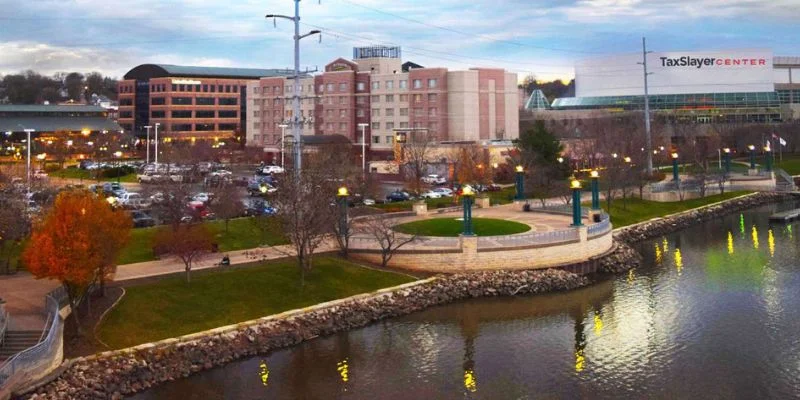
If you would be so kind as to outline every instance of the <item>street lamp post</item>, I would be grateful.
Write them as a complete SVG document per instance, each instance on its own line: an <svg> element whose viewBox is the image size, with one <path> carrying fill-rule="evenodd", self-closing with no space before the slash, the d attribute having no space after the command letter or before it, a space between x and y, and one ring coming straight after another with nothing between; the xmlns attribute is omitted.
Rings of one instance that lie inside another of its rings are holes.
<svg viewBox="0 0 800 400"><path fill-rule="evenodd" d="M284 147L285 139L285 130L288 126L286 123L278 125L281 129L281 145L280 149L281 153L281 169L285 169Z"/></svg>
<svg viewBox="0 0 800 400"><path fill-rule="evenodd" d="M678 158L679 156L677 152L673 152L671 155L672 159L673 179L673 181L677 182L680 180L679 175L678 162Z"/></svg>
<svg viewBox="0 0 800 400"><path fill-rule="evenodd" d="M150 141L150 130L152 127L151 125L144 126L144 129L145 127L147 132L146 141L146 164L149 164L150 160L150 145L149 147Z"/></svg>
<svg viewBox="0 0 800 400"><path fill-rule="evenodd" d="M366 127L370 124L364 123L359 123L358 126L361 130L361 136L362 158L362 173L366 175L366 159L365 155L366 143L366 135L365 131Z"/></svg>
<svg viewBox="0 0 800 400"><path fill-rule="evenodd" d="M724 156L724 164L725 172L726 174L730 174L731 170L731 159L730 148L724 148L722 149Z"/></svg>
<svg viewBox="0 0 800 400"><path fill-rule="evenodd" d="M580 181L574 178L571 182L573 213L572 211L573 222L572 226L578 227L582 226L581 203L581 191L582 187Z"/></svg>
<svg viewBox="0 0 800 400"><path fill-rule="evenodd" d="M121 182L120 181L120 166L121 168L120 161L119 161L123 154L121 151L116 151L114 154L115 159L117 160L116 165L117 172L116 170L117 183Z"/></svg>
<svg viewBox="0 0 800 400"><path fill-rule="evenodd" d="M766 146L764 147L765 157L766 171L771 173L772 169L772 165L773 163L772 156L772 152L770 147Z"/></svg>
<svg viewBox="0 0 800 400"><path fill-rule="evenodd" d="M155 123L155 147L154 152L155 150L154 162L156 166L156 170L157 170L158 164L158 157L159 153L158 148L159 140L158 135L158 131L160 124L161 123Z"/></svg>
<svg viewBox="0 0 800 400"><path fill-rule="evenodd" d="M29 129L27 128L23 130L27 133L27 140L26 144L27 150L27 163L26 170L27 180L28 192L30 192L31 186L31 150L32 146L31 133L36 131L33 129Z"/></svg>
<svg viewBox="0 0 800 400"><path fill-rule="evenodd" d="M756 161L755 146L753 145L749 145L748 148L750 152L750 169L753 170L755 169Z"/></svg>
<svg viewBox="0 0 800 400"><path fill-rule="evenodd" d="M600 210L599 199L599 173L596 169L590 172L591 178L591 185L592 205L592 210Z"/></svg>
<svg viewBox="0 0 800 400"><path fill-rule="evenodd" d="M474 236L472 220L472 209L473 199L475 194L471 186L467 185L462 189L463 212L463 236Z"/></svg>
<svg viewBox="0 0 800 400"><path fill-rule="evenodd" d="M337 197L339 201L340 209L339 231L339 235L346 239L348 232L347 226L348 214L347 201L349 194L347 187L342 187L338 188Z"/></svg>
<svg viewBox="0 0 800 400"><path fill-rule="evenodd" d="M516 200L523 200L525 196L524 195L524 169L522 165L518 165L515 167L516 177Z"/></svg>

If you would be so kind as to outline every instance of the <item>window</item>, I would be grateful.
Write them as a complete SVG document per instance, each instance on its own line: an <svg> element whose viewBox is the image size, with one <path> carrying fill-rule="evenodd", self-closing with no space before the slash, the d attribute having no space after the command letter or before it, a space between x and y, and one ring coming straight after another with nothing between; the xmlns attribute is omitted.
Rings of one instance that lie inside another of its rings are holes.
<svg viewBox="0 0 800 400"><path fill-rule="evenodd" d="M171 116L173 118L192 118L192 112L190 111L172 111Z"/></svg>
<svg viewBox="0 0 800 400"><path fill-rule="evenodd" d="M171 131L175 132L180 131L191 131L192 129L192 125L190 124L172 124L171 127Z"/></svg>
<svg viewBox="0 0 800 400"><path fill-rule="evenodd" d="M408 116L408 108L400 108L400 116Z"/></svg>
<svg viewBox="0 0 800 400"><path fill-rule="evenodd" d="M394 87L394 81L386 81L385 84L386 89L393 89Z"/></svg>
<svg viewBox="0 0 800 400"><path fill-rule="evenodd" d="M165 111L151 111L151 118L165 118Z"/></svg>
<svg viewBox="0 0 800 400"><path fill-rule="evenodd" d="M195 118L214 118L215 116L215 111L211 110L198 110L196 111L195 112Z"/></svg>
<svg viewBox="0 0 800 400"><path fill-rule="evenodd" d="M210 91L211 93L215 93L216 91L217 86L215 85L210 85Z"/></svg>
<svg viewBox="0 0 800 400"><path fill-rule="evenodd" d="M332 131L333 129L333 123L327 123L327 125L326 126L328 131Z"/></svg>
<svg viewBox="0 0 800 400"><path fill-rule="evenodd" d="M238 111L231 110L225 111L220 110L222 111L218 111L218 118L237 118L238 116Z"/></svg>
<svg viewBox="0 0 800 400"><path fill-rule="evenodd" d="M380 89L380 82L378 81L373 81L372 84L372 90L376 90Z"/></svg>
<svg viewBox="0 0 800 400"><path fill-rule="evenodd" d="M195 131L213 131L215 127L213 123L209 124L195 124Z"/></svg>
<svg viewBox="0 0 800 400"><path fill-rule="evenodd" d="M414 79L416 80L413 80L413 87L414 89L418 89L422 88L422 80L418 79Z"/></svg>
<svg viewBox="0 0 800 400"><path fill-rule="evenodd" d="M387 130L391 130L394 129L394 123L392 122L386 122L386 128Z"/></svg>
<svg viewBox="0 0 800 400"><path fill-rule="evenodd" d="M348 100L347 102L348 98L345 96L341 96L339 99L339 104L343 105L347 104Z"/></svg>
<svg viewBox="0 0 800 400"><path fill-rule="evenodd" d="M434 93L429 93L427 97L429 103L433 103L437 102L438 98L438 95Z"/></svg>
<svg viewBox="0 0 800 400"><path fill-rule="evenodd" d="M192 98L190 97L173 97L172 100L172 104L175 105L191 105L192 103Z"/></svg>
<svg viewBox="0 0 800 400"><path fill-rule="evenodd" d="M253 116L256 117L260 117L260 111L253 111Z"/></svg>
<svg viewBox="0 0 800 400"><path fill-rule="evenodd" d="M345 109L341 109L339 113L339 116L343 118L347 116L347 110Z"/></svg>
<svg viewBox="0 0 800 400"><path fill-rule="evenodd" d="M334 85L332 83L328 83L326 88L327 92L333 92L334 90Z"/></svg>
<svg viewBox="0 0 800 400"><path fill-rule="evenodd" d="M365 115L364 110L362 109L358 109L356 112L357 117L364 117Z"/></svg>
<svg viewBox="0 0 800 400"><path fill-rule="evenodd" d="M363 82L358 82L357 85L357 90L360 91L364 91L365 89L365 83Z"/></svg>
<svg viewBox="0 0 800 400"><path fill-rule="evenodd" d="M233 131L237 129L238 128L238 124L233 124L227 123L229 124L219 124L218 126L218 130L221 131Z"/></svg>
<svg viewBox="0 0 800 400"><path fill-rule="evenodd" d="M387 144L392 144L394 141L394 136L390 135L385 137L385 140Z"/></svg>
<svg viewBox="0 0 800 400"><path fill-rule="evenodd" d="M410 126L408 126L408 122L400 122L399 124L401 129L406 129Z"/></svg>
<svg viewBox="0 0 800 400"><path fill-rule="evenodd" d="M210 105L215 105L215 99L212 97L199 97L195 99L196 105L205 105L203 106Z"/></svg>
<svg viewBox="0 0 800 400"><path fill-rule="evenodd" d="M433 117L437 116L438 110L436 107L433 107L428 109L428 115L432 117Z"/></svg>
<svg viewBox="0 0 800 400"><path fill-rule="evenodd" d="M346 132L347 130L347 123L340 123L339 126L339 130L342 132Z"/></svg>
<svg viewBox="0 0 800 400"><path fill-rule="evenodd" d="M193 87L195 86L191 85L187 85L187 91L189 92L193 92Z"/></svg>
<svg viewBox="0 0 800 400"><path fill-rule="evenodd" d="M232 98L219 98L219 105L225 105L234 106L238 104L238 99L234 97Z"/></svg>
<svg viewBox="0 0 800 400"><path fill-rule="evenodd" d="M429 130L432 132L436 132L438 128L438 123L436 122L430 122L428 125Z"/></svg>
<svg viewBox="0 0 800 400"><path fill-rule="evenodd" d="M421 103L422 101L422 95L420 94L415 94L413 98L414 103Z"/></svg>
<svg viewBox="0 0 800 400"><path fill-rule="evenodd" d="M415 108L413 109L414 113L414 116L423 116L423 109L421 108Z"/></svg>
<svg viewBox="0 0 800 400"><path fill-rule="evenodd" d="M428 79L428 88L436 88L437 86L437 79Z"/></svg>
<svg viewBox="0 0 800 400"><path fill-rule="evenodd" d="M257 86L253 88L253 93L255 94L259 94L259 86L258 88Z"/></svg>
<svg viewBox="0 0 800 400"><path fill-rule="evenodd" d="M119 114L119 118L132 118L132 111L120 111Z"/></svg>
<svg viewBox="0 0 800 400"><path fill-rule="evenodd" d="M357 97L356 98L356 104L364 104L366 99L366 97L364 96L359 96Z"/></svg>
<svg viewBox="0 0 800 400"><path fill-rule="evenodd" d="M343 92L347 90L347 86L346 83L340 83L339 86L339 91Z"/></svg>
<svg viewBox="0 0 800 400"><path fill-rule="evenodd" d="M401 102L408 102L408 95L406 94L401 94L399 100Z"/></svg>
<svg viewBox="0 0 800 400"><path fill-rule="evenodd" d="M276 94L280 94L280 86L273 86L273 92Z"/></svg>
<svg viewBox="0 0 800 400"><path fill-rule="evenodd" d="M155 97L151 98L151 105L164 105L166 104L165 100L167 100L163 97Z"/></svg>
<svg viewBox="0 0 800 400"><path fill-rule="evenodd" d="M374 136L373 135L372 140L374 144L379 144L380 142L380 136Z"/></svg>
<svg viewBox="0 0 800 400"><path fill-rule="evenodd" d="M132 106L133 104L133 99L128 98L126 99L120 99L119 101L119 105L122 106Z"/></svg>
<svg viewBox="0 0 800 400"><path fill-rule="evenodd" d="M371 115L372 117L376 117L380 116L380 109L374 108L371 111Z"/></svg>
<svg viewBox="0 0 800 400"><path fill-rule="evenodd" d="M229 85L225 85L225 91L226 93L230 93L231 91L231 86Z"/></svg>
<svg viewBox="0 0 800 400"><path fill-rule="evenodd" d="M209 85L206 84L202 85L202 92L208 92L208 86Z"/></svg>
<svg viewBox="0 0 800 400"><path fill-rule="evenodd" d="M373 122L371 125L371 129L374 130L379 130L380 128L380 123L378 122Z"/></svg>
<svg viewBox="0 0 800 400"><path fill-rule="evenodd" d="M327 117L331 117L333 114L333 110L331 109L327 109L329 110L325 110L325 114Z"/></svg>
<svg viewBox="0 0 800 400"><path fill-rule="evenodd" d="M178 87L178 88L180 92L184 92L186 91L185 84L180 84Z"/></svg>
<svg viewBox="0 0 800 400"><path fill-rule="evenodd" d="M217 90L220 94L221 93L223 92L223 86L221 85L217 85Z"/></svg>
<svg viewBox="0 0 800 400"><path fill-rule="evenodd" d="M394 116L394 109L392 108L389 108L385 109L385 116Z"/></svg>
<svg viewBox="0 0 800 400"><path fill-rule="evenodd" d="M388 103L394 102L394 95L386 95L385 97L385 101Z"/></svg>
<svg viewBox="0 0 800 400"><path fill-rule="evenodd" d="M320 84L318 89L319 93L324 93L325 84L324 86L324 84Z"/></svg>
<svg viewBox="0 0 800 400"><path fill-rule="evenodd" d="M407 89L407 80L400 80L399 83L399 88L402 89Z"/></svg>
<svg viewBox="0 0 800 400"><path fill-rule="evenodd" d="M380 98L380 96L376 95L372 95L371 98L371 102L376 103L378 103Z"/></svg>

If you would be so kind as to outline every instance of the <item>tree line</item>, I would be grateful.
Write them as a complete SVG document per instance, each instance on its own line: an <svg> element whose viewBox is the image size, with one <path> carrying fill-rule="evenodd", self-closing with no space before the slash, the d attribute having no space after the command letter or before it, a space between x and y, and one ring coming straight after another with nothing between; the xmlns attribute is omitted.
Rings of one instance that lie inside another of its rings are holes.
<svg viewBox="0 0 800 400"><path fill-rule="evenodd" d="M93 94L107 97L112 100L117 100L117 79L103 75L98 72L92 72L85 74L77 72L60 72L50 76L43 75L33 70L29 70L15 74L4 75L0 81L0 103L21 104L40 104L46 101L52 103L68 101L89 102Z"/></svg>

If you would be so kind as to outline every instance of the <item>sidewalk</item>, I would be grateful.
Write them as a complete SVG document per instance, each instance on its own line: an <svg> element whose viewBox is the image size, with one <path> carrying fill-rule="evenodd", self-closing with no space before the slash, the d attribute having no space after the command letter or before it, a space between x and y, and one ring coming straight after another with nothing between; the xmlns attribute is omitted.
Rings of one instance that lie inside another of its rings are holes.
<svg viewBox="0 0 800 400"><path fill-rule="evenodd" d="M61 285L58 281L46 279L37 279L28 272L20 272L15 275L7 276L0 276L0 298L6 301L5 307L11 316L9 330L40 330L44 328L45 322L45 295Z"/></svg>

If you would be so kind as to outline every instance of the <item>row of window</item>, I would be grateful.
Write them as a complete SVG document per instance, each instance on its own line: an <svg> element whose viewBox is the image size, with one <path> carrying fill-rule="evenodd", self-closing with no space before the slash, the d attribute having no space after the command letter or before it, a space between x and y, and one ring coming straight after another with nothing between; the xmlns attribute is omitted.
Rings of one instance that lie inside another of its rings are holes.
<svg viewBox="0 0 800 400"><path fill-rule="evenodd" d="M238 98L233 97L227 98L199 97L195 98L189 97L171 97L171 105L196 105L211 106L216 105L233 106L238 105ZM151 105L166 105L166 97L151 97Z"/></svg>
<svg viewBox="0 0 800 400"><path fill-rule="evenodd" d="M800 104L800 90L777 90L777 95L779 100L781 104Z"/></svg>
<svg viewBox="0 0 800 400"><path fill-rule="evenodd" d="M408 80L400 80L398 81L391 80L383 82L377 81L371 81L371 90L380 90L382 87L387 90L393 90L396 82L399 89L408 89ZM326 84L320 84L318 88L318 93L329 93L334 92L337 87L339 92L349 92L348 83L328 83ZM424 89L422 88L434 89L438 87L438 78L427 79L427 86L424 86L424 81L421 79L416 79L412 81L412 89ZM266 94L269 93L280 94L280 86L265 86L263 87L254 87L253 91L255 94L262 93ZM356 82L356 91L362 92L366 90L366 82ZM298 85L300 93L304 92L304 87L309 93L313 92L313 85ZM284 87L285 93L292 93L294 89L293 85L287 85Z"/></svg>
<svg viewBox="0 0 800 400"><path fill-rule="evenodd" d="M238 118L238 111L228 111L198 110L194 111L188 110L176 110L171 112L171 118L216 118L227 118ZM151 118L165 118L165 111L157 110L153 110L151 113Z"/></svg>
<svg viewBox="0 0 800 400"><path fill-rule="evenodd" d="M126 85L124 86L119 86L119 93L134 93L134 91L133 86Z"/></svg>
<svg viewBox="0 0 800 400"><path fill-rule="evenodd" d="M238 124L171 124L170 127L172 132L177 132L196 131L200 132L215 131L234 131L238 129Z"/></svg>
<svg viewBox="0 0 800 400"><path fill-rule="evenodd" d="M240 89L240 85L227 85L189 84L172 84L170 89L174 92L190 92L217 93L215 92L224 93L238 93ZM164 85L152 85L155 86L162 86L160 91L164 91Z"/></svg>

